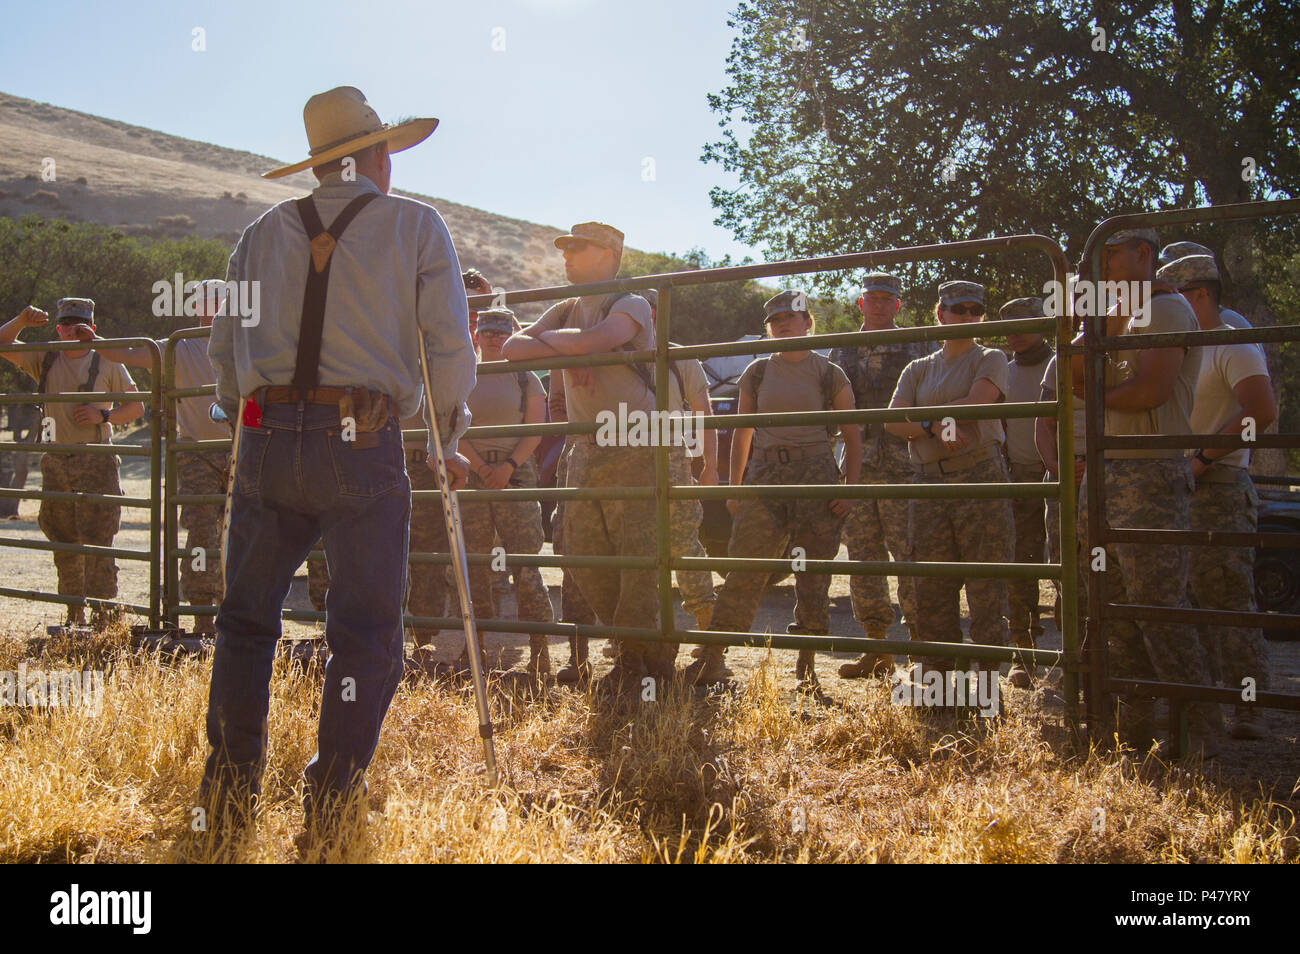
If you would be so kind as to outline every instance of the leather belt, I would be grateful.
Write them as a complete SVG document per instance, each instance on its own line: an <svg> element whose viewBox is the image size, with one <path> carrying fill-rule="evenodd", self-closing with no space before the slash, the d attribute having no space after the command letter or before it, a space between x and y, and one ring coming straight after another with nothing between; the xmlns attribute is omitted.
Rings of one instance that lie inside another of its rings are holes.
<svg viewBox="0 0 1300 954"><path fill-rule="evenodd" d="M317 405L328 405L337 407L348 392L347 388L324 386L301 388L290 386L265 386L257 391L259 405L272 404L290 404L303 403Z"/></svg>
<svg viewBox="0 0 1300 954"><path fill-rule="evenodd" d="M829 446L805 448L790 446L781 446L754 452L766 463L788 463L794 460L823 456L831 453Z"/></svg>
<svg viewBox="0 0 1300 954"><path fill-rule="evenodd" d="M972 468L984 461L992 459L1000 453L996 444L985 446L958 456L928 463L921 464L921 473L929 476L944 475L961 472Z"/></svg>

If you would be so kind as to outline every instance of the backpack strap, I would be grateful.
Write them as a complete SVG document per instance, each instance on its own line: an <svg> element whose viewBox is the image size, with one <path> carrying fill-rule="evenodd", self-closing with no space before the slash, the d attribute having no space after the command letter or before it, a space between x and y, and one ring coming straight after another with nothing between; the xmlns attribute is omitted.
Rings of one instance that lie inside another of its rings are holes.
<svg viewBox="0 0 1300 954"><path fill-rule="evenodd" d="M527 371L516 371L515 376L520 392L519 404L521 417L526 417L526 409L528 394L528 375L531 373Z"/></svg>
<svg viewBox="0 0 1300 954"><path fill-rule="evenodd" d="M36 392L38 394L45 394L49 373L58 357L58 352L54 351L48 351L43 354L41 367Z"/></svg>
<svg viewBox="0 0 1300 954"><path fill-rule="evenodd" d="M753 375L753 396L755 408L757 411L758 401L758 397L761 387L764 375L771 358L770 356L764 356L755 359L750 365L754 368Z"/></svg>
<svg viewBox="0 0 1300 954"><path fill-rule="evenodd" d="M311 262L304 292L294 374L291 385L298 388L309 388L318 385L320 351L332 254L340 237L356 215L371 201L378 197L378 193L366 193L353 198L328 228L323 227L311 195L296 200L296 205L310 242Z"/></svg>
<svg viewBox="0 0 1300 954"><path fill-rule="evenodd" d="M100 351L92 351L92 355L89 367L89 373L87 379L78 389L81 392L90 392L94 390L93 386L95 382L99 372L101 358Z"/></svg>

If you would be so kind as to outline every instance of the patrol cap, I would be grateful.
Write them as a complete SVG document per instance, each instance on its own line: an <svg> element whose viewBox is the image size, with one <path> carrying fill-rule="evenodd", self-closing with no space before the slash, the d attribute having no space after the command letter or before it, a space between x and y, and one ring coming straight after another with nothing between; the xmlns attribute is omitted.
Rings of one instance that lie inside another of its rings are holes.
<svg viewBox="0 0 1300 954"><path fill-rule="evenodd" d="M1046 317L1043 299L1036 297L1023 297L1008 301L1002 306L999 312L999 319L1005 319Z"/></svg>
<svg viewBox="0 0 1300 954"><path fill-rule="evenodd" d="M1156 273L1156 279L1178 288L1197 282L1220 281L1220 275L1212 255L1202 254L1189 254L1159 268Z"/></svg>
<svg viewBox="0 0 1300 954"><path fill-rule="evenodd" d="M624 234L612 226L597 222L574 224L569 233L558 236L553 240L556 248L563 249L576 243L585 241L614 251L620 259L623 250Z"/></svg>
<svg viewBox="0 0 1300 954"><path fill-rule="evenodd" d="M942 283L938 287L940 303L945 306L968 302L984 304L985 287L981 284L963 280L955 280Z"/></svg>
<svg viewBox="0 0 1300 954"><path fill-rule="evenodd" d="M808 299L805 292L787 288L764 303L764 320L765 324L777 316L786 313L799 313L808 314Z"/></svg>
<svg viewBox="0 0 1300 954"><path fill-rule="evenodd" d="M1122 229L1116 232L1106 239L1105 245L1110 246L1125 243L1131 241L1143 241L1152 246L1153 250L1159 248L1159 240L1154 228L1135 228L1133 229Z"/></svg>
<svg viewBox="0 0 1300 954"><path fill-rule="evenodd" d="M1213 255L1212 249L1190 241L1179 241L1165 246L1160 252L1158 258L1158 264L1163 266L1185 256L1192 255Z"/></svg>
<svg viewBox="0 0 1300 954"><path fill-rule="evenodd" d="M94 324L94 301L87 298L69 298L59 299L56 305L56 322L66 324L81 323Z"/></svg>
<svg viewBox="0 0 1300 954"><path fill-rule="evenodd" d="M862 293L864 297L870 292L877 291L886 292L896 297L901 297L901 286L899 280L892 274L885 272L872 272L865 277L862 288Z"/></svg>
<svg viewBox="0 0 1300 954"><path fill-rule="evenodd" d="M224 279L206 279L200 283L205 304L213 304L219 310L229 297L229 286Z"/></svg>
<svg viewBox="0 0 1300 954"><path fill-rule="evenodd" d="M478 311L478 331L495 331L512 334L519 328L514 312L507 308L490 308Z"/></svg>

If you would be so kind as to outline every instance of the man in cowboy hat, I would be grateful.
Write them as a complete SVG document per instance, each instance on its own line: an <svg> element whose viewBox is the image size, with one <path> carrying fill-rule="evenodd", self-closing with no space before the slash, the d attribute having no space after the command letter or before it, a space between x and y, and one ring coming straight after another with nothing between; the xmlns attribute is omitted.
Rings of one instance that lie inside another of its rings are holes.
<svg viewBox="0 0 1300 954"><path fill-rule="evenodd" d="M423 405L440 427L452 490L462 486L469 467L455 447L469 420L465 401L476 380L461 267L446 226L435 209L409 198L390 196L391 153L419 144L435 129L436 118L384 125L357 88L342 87L311 97L303 111L311 158L264 174L271 179L311 167L320 184L308 197L279 203L246 229L229 260L227 282L259 282L261 310L254 318L222 314L214 322L208 351L217 375L217 400L233 420L246 403L237 455L226 560L226 590L219 612L207 724L210 749L203 780L203 798L223 818L244 821L255 808L267 749L268 689L283 603L295 570L322 537L331 575L325 636L332 653L325 674L316 753L305 770L305 820L308 833L328 835L336 828L344 801L364 791L363 776L375 750L381 725L403 669L402 619L411 501L399 422ZM419 348L424 348L435 393L423 395ZM433 468L432 430L427 448Z"/></svg>

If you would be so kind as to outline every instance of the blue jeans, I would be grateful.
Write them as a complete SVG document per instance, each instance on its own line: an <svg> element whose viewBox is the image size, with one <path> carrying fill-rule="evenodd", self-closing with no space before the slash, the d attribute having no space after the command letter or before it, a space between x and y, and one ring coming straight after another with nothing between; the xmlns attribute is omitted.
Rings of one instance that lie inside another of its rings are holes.
<svg viewBox="0 0 1300 954"><path fill-rule="evenodd" d="M323 539L331 581L327 599L325 635L331 654L325 670L316 753L306 767L305 809L309 820L361 785L403 668L403 610L411 501L399 423L391 417L373 448L342 440L337 407L277 403L265 408L261 427L243 429L235 467L225 592L216 621L217 636L207 718L207 737L211 748L203 779L202 796L247 808L258 794L266 757L269 687L276 644L281 634L281 608L294 574L318 539Z"/></svg>

